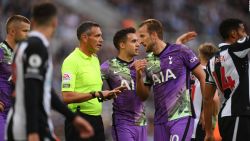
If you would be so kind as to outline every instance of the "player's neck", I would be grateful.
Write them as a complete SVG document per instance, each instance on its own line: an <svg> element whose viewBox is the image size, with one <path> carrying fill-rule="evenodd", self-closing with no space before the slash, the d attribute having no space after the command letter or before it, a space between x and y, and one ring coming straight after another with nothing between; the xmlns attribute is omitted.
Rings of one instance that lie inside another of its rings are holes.
<svg viewBox="0 0 250 141"><path fill-rule="evenodd" d="M206 66L207 65L207 61L201 60L200 61L200 62L202 66Z"/></svg>
<svg viewBox="0 0 250 141"><path fill-rule="evenodd" d="M8 44L14 51L16 44L16 43L13 38L9 35L7 35L5 40Z"/></svg>
<svg viewBox="0 0 250 141"><path fill-rule="evenodd" d="M119 53L118 55L118 59L119 58L124 61L129 62L131 62L133 59L133 57L128 55L129 54Z"/></svg>
<svg viewBox="0 0 250 141"><path fill-rule="evenodd" d="M166 47L166 43L161 40L158 40L158 42L157 40L154 48L153 53L156 55L160 54L164 49Z"/></svg>
<svg viewBox="0 0 250 141"><path fill-rule="evenodd" d="M225 43L232 44L236 42L237 40L230 38L226 39L228 40L224 40Z"/></svg>
<svg viewBox="0 0 250 141"><path fill-rule="evenodd" d="M43 34L47 39L48 40L50 41L52 38L54 34L54 29L52 27L46 26L48 27L44 26L36 26L38 27L34 27L33 30L37 31Z"/></svg>

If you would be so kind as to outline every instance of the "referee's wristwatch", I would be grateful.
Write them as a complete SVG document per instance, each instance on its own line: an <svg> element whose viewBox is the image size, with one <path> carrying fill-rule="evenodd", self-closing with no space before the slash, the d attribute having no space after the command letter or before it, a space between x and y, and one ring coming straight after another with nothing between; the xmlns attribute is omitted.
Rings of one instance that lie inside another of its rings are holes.
<svg viewBox="0 0 250 141"><path fill-rule="evenodd" d="M93 91L89 93L92 95L92 98L96 98L96 97L95 93L97 92Z"/></svg>

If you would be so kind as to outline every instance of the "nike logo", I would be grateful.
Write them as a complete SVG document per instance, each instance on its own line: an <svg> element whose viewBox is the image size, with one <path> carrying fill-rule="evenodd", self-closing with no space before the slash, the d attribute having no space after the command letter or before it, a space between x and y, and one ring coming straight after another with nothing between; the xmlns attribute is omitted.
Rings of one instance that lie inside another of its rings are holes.
<svg viewBox="0 0 250 141"><path fill-rule="evenodd" d="M120 72L123 72L121 71L115 71L114 69L114 74L116 74Z"/></svg>
<svg viewBox="0 0 250 141"><path fill-rule="evenodd" d="M12 74L8 79L9 83L12 79Z"/></svg>

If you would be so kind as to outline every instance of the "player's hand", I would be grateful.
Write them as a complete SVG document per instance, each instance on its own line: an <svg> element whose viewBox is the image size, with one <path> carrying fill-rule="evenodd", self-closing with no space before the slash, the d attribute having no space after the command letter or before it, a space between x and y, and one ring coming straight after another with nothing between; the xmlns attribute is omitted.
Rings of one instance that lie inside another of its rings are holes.
<svg viewBox="0 0 250 141"><path fill-rule="evenodd" d="M123 85L122 87L120 87L120 89L117 89L119 88L116 88L110 91L109 90L103 91L102 92L104 99L105 100L109 100L114 98L118 98L116 97L123 91L119 90L122 89L125 89Z"/></svg>
<svg viewBox="0 0 250 141"><path fill-rule="evenodd" d="M205 121L204 114L204 110L202 110L200 116L199 124L203 125L202 126L202 129L205 130Z"/></svg>
<svg viewBox="0 0 250 141"><path fill-rule="evenodd" d="M83 117L77 116L76 116L73 121L73 124L79 132L80 133L80 137L83 138L89 138L93 136L94 135L94 131L92 127L89 123L89 122L82 118Z"/></svg>
<svg viewBox="0 0 250 141"><path fill-rule="evenodd" d="M138 76L136 77L141 77L142 74L147 65L147 61L144 59L140 59L142 60L137 60L134 62L134 66Z"/></svg>
<svg viewBox="0 0 250 141"><path fill-rule="evenodd" d="M6 107L3 105L5 104L0 101L0 112L3 112L4 111L4 107Z"/></svg>
<svg viewBox="0 0 250 141"><path fill-rule="evenodd" d="M32 133L28 134L28 141L40 141L39 134L37 133Z"/></svg>
<svg viewBox="0 0 250 141"><path fill-rule="evenodd" d="M117 87L113 90L118 90L122 92L122 91L127 90L127 87L125 86L120 86L118 87Z"/></svg>
<svg viewBox="0 0 250 141"><path fill-rule="evenodd" d="M184 44L194 39L197 35L198 34L194 31L190 31L192 32L188 32L183 34L177 38L176 43L177 44Z"/></svg>
<svg viewBox="0 0 250 141"><path fill-rule="evenodd" d="M204 137L204 141L215 141L213 134L209 135L206 134L205 139Z"/></svg>

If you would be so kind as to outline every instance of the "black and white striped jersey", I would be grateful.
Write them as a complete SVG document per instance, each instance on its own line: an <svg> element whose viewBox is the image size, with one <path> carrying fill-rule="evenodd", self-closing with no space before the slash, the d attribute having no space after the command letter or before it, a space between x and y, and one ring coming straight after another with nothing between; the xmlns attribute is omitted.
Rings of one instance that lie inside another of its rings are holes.
<svg viewBox="0 0 250 141"><path fill-rule="evenodd" d="M230 116L235 116L250 115L250 104L249 79L249 66L248 55L247 55L250 51L250 41L248 36L244 38L239 40L235 43L231 45L224 45L219 52L216 53L215 56L210 59L207 66L208 76L207 74L206 83L209 84L216 85L217 87L224 96L226 100L223 105L221 111L221 117Z"/></svg>
<svg viewBox="0 0 250 141"><path fill-rule="evenodd" d="M13 65L13 78L15 82L15 100L14 105L11 109L8 116L7 121L7 127L5 137L8 140L14 140L23 141L27 140L27 135L30 133L38 133L40 137L40 140L44 140L49 141L54 140L53 126L50 118L51 114L51 107L58 111L64 115L71 120L73 119L74 115L60 100L55 93L51 93L52 69L52 61L51 57L48 52L49 43L45 36L39 32L33 31L29 34L28 40L24 41L19 44L15 53Z"/></svg>

